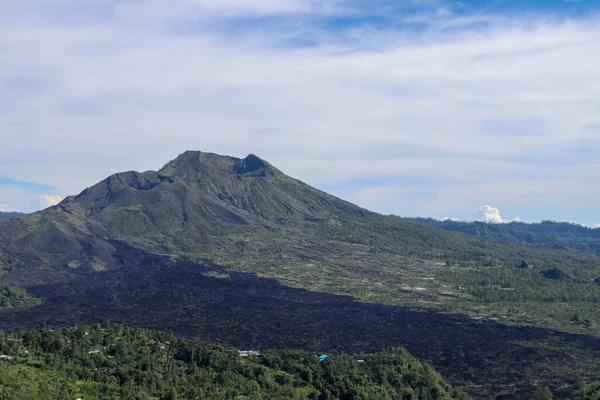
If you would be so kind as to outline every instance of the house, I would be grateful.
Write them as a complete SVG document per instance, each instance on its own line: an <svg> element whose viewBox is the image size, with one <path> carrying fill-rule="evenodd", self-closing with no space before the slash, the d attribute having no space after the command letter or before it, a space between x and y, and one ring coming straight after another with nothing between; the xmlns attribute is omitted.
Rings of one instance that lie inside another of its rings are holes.
<svg viewBox="0 0 600 400"><path fill-rule="evenodd" d="M238 350L238 354L240 357L244 357L259 356L260 354L260 352L251 350L243 351Z"/></svg>
<svg viewBox="0 0 600 400"><path fill-rule="evenodd" d="M71 344L72 342L73 341L69 338L66 338L64 339L67 344Z"/></svg>
<svg viewBox="0 0 600 400"><path fill-rule="evenodd" d="M0 360L9 360L13 359L13 357L6 355L0 355Z"/></svg>
<svg viewBox="0 0 600 400"><path fill-rule="evenodd" d="M86 330L85 332L84 330L84 335L87 336L91 333L90 332Z"/></svg>
<svg viewBox="0 0 600 400"><path fill-rule="evenodd" d="M89 351L88 354L97 354L102 352L99 350L92 350L94 351Z"/></svg>
<svg viewBox="0 0 600 400"><path fill-rule="evenodd" d="M25 354L29 354L29 350L26 348L24 347L19 350L21 352L19 353Z"/></svg>

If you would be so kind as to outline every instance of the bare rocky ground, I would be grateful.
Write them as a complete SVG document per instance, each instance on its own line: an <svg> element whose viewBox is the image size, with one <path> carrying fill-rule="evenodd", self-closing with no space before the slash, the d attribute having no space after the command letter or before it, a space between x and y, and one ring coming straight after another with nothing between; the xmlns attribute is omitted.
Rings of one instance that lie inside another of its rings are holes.
<svg viewBox="0 0 600 400"><path fill-rule="evenodd" d="M431 364L451 384L462 387L476 399L493 399L497 398L530 399L538 386L548 385L553 389L556 399L566 398L581 384L600 379L600 372L595 367L600 359L600 339L534 328L507 326L493 322L475 321L463 316L402 307L363 303L351 298L287 287L274 280L238 272L231 272L210 262L172 261L165 257L151 256L123 247L120 253L124 266L109 272L85 272L79 278L63 283L32 286L26 289L45 300L42 306L23 309L0 310L0 330L16 330L75 325L79 323L122 323L127 325L171 331L180 336L203 342L224 342L240 348L264 349L268 348L303 349L327 352L372 352L388 346L404 346L416 357Z"/></svg>

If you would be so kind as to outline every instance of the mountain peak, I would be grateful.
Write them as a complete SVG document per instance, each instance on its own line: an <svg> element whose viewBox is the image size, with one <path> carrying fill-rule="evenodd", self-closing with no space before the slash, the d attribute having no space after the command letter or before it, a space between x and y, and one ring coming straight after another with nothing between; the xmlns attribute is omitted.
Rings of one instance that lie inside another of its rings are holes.
<svg viewBox="0 0 600 400"><path fill-rule="evenodd" d="M188 150L181 154L176 158L165 165L159 172L176 169L187 168L196 168L203 166L208 167L212 167L225 170L230 169L238 159L233 157L219 155L214 153Z"/></svg>
<svg viewBox="0 0 600 400"><path fill-rule="evenodd" d="M274 167L254 154L249 155L243 159L206 152L196 151L186 151L170 162L165 165L158 173L176 176L183 179L194 178L201 175L215 171L239 175L246 175L263 177L283 175L282 173Z"/></svg>
<svg viewBox="0 0 600 400"><path fill-rule="evenodd" d="M246 158L239 160L235 163L233 167L233 171L235 174L242 175L249 174L255 176L260 176L262 177L283 175L280 171L268 163L257 156L253 154L249 154Z"/></svg>

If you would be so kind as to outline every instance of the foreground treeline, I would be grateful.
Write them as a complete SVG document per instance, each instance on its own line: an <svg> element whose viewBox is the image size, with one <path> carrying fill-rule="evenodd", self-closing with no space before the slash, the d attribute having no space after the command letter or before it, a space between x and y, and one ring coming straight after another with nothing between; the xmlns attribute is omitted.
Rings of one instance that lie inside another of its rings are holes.
<svg viewBox="0 0 600 400"><path fill-rule="evenodd" d="M0 331L0 399L237 399L468 399L466 395L451 388L431 367L420 363L401 348L390 348L376 354L364 355L330 355L321 362L318 354L300 351L264 351L261 355L246 359L239 356L236 349L223 346L202 346L175 337L171 334L126 327L119 325L104 329L97 325L90 327L79 327L8 334Z"/></svg>

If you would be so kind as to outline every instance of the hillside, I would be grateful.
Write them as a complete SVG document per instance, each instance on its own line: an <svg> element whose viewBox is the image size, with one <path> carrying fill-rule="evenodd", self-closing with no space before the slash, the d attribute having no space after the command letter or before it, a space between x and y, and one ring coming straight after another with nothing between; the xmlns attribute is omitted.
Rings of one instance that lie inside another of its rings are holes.
<svg viewBox="0 0 600 400"><path fill-rule="evenodd" d="M9 298L1 306L0 328L13 330L101 322L120 322L157 329L172 329L191 339L272 347L309 349L342 347L341 351L375 351L386 345L402 345L440 370L451 381L479 399L502 392L515 398L530 398L539 381L561 391L564 399L581 384L600 379L590 366L597 357L600 318L596 309L600 296L600 258L594 253L565 248L553 249L514 243L500 243L365 210L294 179L253 154L243 159L192 151L184 153L157 171L117 173L46 210L0 223L0 284ZM365 325L365 332L348 313Z"/></svg>
<svg viewBox="0 0 600 400"><path fill-rule="evenodd" d="M47 330L8 335L0 334L0 397L7 400L18 399L118 399L250 399L317 399L321 400L351 398L391 400L397 398L440 399L467 399L466 395L452 389L428 366L420 363L401 348L391 348L375 354L331 355L321 362L318 354L308 352L267 350L248 359L240 357L235 349L225 346L203 346L179 339L170 334L120 326L104 329L97 325L90 327L81 326L51 331Z"/></svg>

